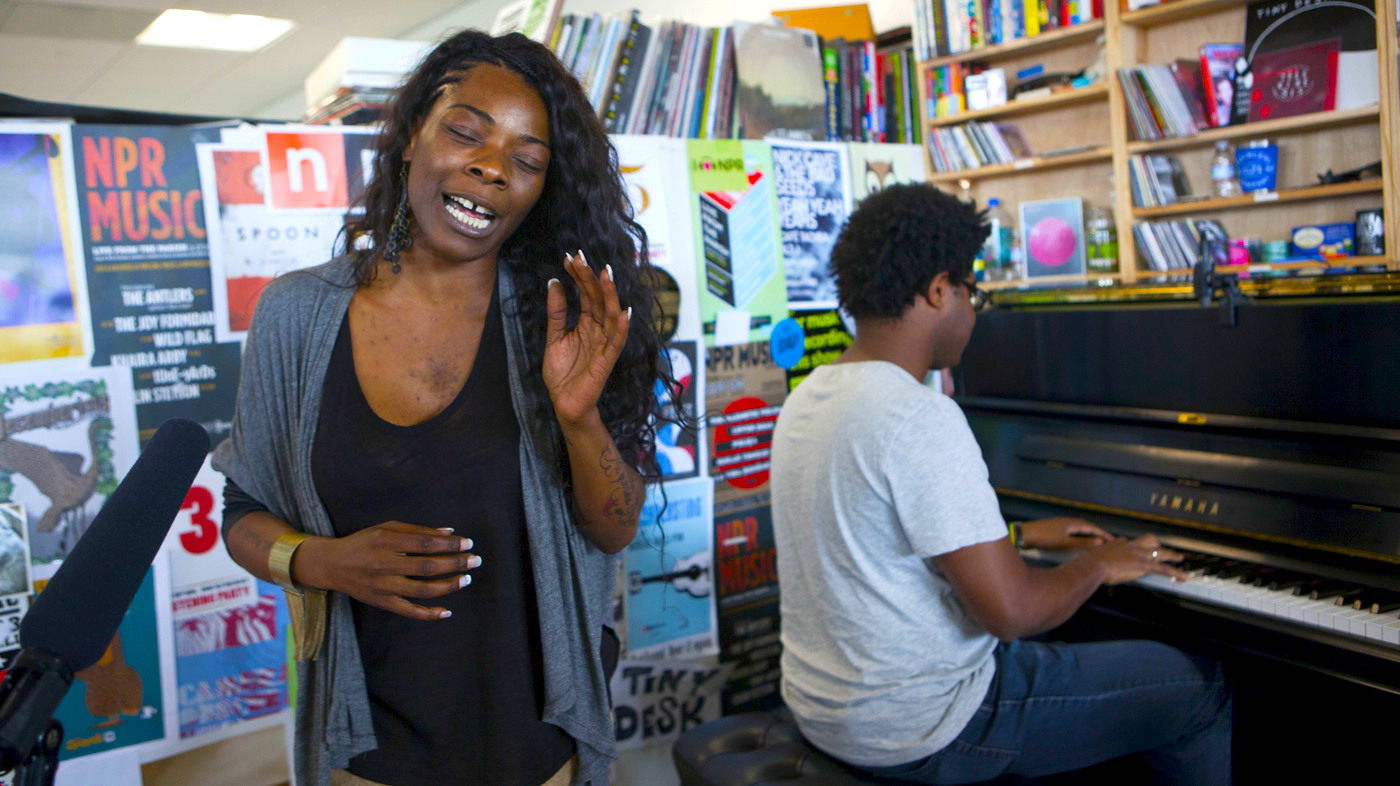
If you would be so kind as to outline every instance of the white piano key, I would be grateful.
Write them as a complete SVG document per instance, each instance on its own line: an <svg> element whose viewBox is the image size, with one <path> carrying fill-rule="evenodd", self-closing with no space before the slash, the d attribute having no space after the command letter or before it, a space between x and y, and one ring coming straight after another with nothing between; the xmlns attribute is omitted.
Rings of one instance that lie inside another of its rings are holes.
<svg viewBox="0 0 1400 786"><path fill-rule="evenodd" d="M1350 606L1343 607L1338 607L1334 614L1334 628L1341 631L1348 632L1352 632L1351 622L1359 618L1364 620L1364 616L1370 616L1369 610L1361 610L1355 609Z"/></svg>
<svg viewBox="0 0 1400 786"><path fill-rule="evenodd" d="M1388 621L1382 624L1381 631L1383 640L1387 643L1400 646L1400 618L1392 615Z"/></svg>

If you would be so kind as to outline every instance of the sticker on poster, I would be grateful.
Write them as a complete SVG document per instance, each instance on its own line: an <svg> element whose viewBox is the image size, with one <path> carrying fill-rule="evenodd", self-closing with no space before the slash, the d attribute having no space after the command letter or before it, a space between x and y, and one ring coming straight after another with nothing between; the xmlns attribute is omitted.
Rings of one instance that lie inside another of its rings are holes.
<svg viewBox="0 0 1400 786"><path fill-rule="evenodd" d="M853 338L841 316L841 312L835 309L813 311L793 312L791 318L802 328L804 336L804 350L797 362L787 368L788 389L792 390L818 367L836 361L852 344Z"/></svg>
<svg viewBox="0 0 1400 786"><path fill-rule="evenodd" d="M70 125L53 123L7 123L0 126L0 364L68 358L80 359L91 352L92 342L74 168Z"/></svg>
<svg viewBox="0 0 1400 786"><path fill-rule="evenodd" d="M720 690L731 669L727 666L703 666L692 662L661 660L621 660L611 681L615 735L619 752L658 744L672 743L684 732L720 717Z"/></svg>
<svg viewBox="0 0 1400 786"><path fill-rule="evenodd" d="M636 657L694 658L718 654L715 617L712 529L713 482L703 477L650 487L641 515L638 535L624 552L628 656Z"/></svg>
<svg viewBox="0 0 1400 786"><path fill-rule="evenodd" d="M374 143L378 133L378 127L332 126L284 126L263 126L263 161L267 171L266 207L272 211L320 211L343 214L356 204L373 175Z"/></svg>

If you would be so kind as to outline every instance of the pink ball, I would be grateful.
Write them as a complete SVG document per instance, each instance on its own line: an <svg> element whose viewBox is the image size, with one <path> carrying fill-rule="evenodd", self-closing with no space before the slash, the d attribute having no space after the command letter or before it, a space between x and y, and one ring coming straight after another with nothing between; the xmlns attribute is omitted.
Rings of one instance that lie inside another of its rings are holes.
<svg viewBox="0 0 1400 786"><path fill-rule="evenodd" d="M1051 217L1037 222L1031 230L1028 243L1031 255L1036 262L1049 267L1057 267L1067 262L1075 252L1077 245L1076 233L1067 222L1059 218Z"/></svg>

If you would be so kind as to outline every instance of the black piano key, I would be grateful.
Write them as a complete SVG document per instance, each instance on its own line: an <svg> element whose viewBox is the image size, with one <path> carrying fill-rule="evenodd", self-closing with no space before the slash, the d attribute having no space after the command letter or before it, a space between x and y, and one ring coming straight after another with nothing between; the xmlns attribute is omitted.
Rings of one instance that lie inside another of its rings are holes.
<svg viewBox="0 0 1400 786"><path fill-rule="evenodd" d="M1266 586L1267 589L1279 591L1292 590L1302 584L1310 580L1311 577L1301 574L1281 571L1272 575L1271 579Z"/></svg>
<svg viewBox="0 0 1400 786"><path fill-rule="evenodd" d="M1216 576L1222 580L1236 578L1250 573L1257 570L1257 566L1246 563L1241 563L1220 571Z"/></svg>
<svg viewBox="0 0 1400 786"><path fill-rule="evenodd" d="M1331 599L1345 592L1355 589L1353 585L1333 581L1313 589L1309 595L1310 599L1317 600L1324 600Z"/></svg>
<svg viewBox="0 0 1400 786"><path fill-rule="evenodd" d="M1371 612L1375 614L1383 614L1395 611L1400 608L1400 598L1386 602L1380 602L1374 603L1371 607Z"/></svg>
<svg viewBox="0 0 1400 786"><path fill-rule="evenodd" d="M1335 600L1335 605L1342 606L1351 606L1354 600L1366 592L1365 588L1354 588L1338 594Z"/></svg>
<svg viewBox="0 0 1400 786"><path fill-rule="evenodd" d="M1232 569L1243 564L1234 560L1223 559L1218 562L1207 566L1203 570L1204 574L1210 576L1220 576L1223 571Z"/></svg>
<svg viewBox="0 0 1400 786"><path fill-rule="evenodd" d="M1293 588L1293 594L1300 596L1309 596L1313 590L1327 584L1327 580L1319 578L1310 578Z"/></svg>
<svg viewBox="0 0 1400 786"><path fill-rule="evenodd" d="M1276 575L1279 571L1274 568L1264 566L1260 566L1255 570L1240 576L1239 581L1243 584L1251 586L1263 586L1267 584L1272 576Z"/></svg>
<svg viewBox="0 0 1400 786"><path fill-rule="evenodd" d="M1400 609L1400 593L1390 592L1376 592L1361 600L1362 604L1357 608L1369 608L1372 613L1379 614L1388 613Z"/></svg>

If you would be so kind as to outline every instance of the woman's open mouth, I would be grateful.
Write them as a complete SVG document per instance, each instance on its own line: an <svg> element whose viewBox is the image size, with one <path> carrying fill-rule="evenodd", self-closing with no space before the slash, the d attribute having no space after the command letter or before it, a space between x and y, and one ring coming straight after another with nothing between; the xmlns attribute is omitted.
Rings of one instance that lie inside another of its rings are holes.
<svg viewBox="0 0 1400 786"><path fill-rule="evenodd" d="M444 200L447 212L452 218L475 234L481 233L488 229L497 218L492 212L464 197L449 195L444 195Z"/></svg>

